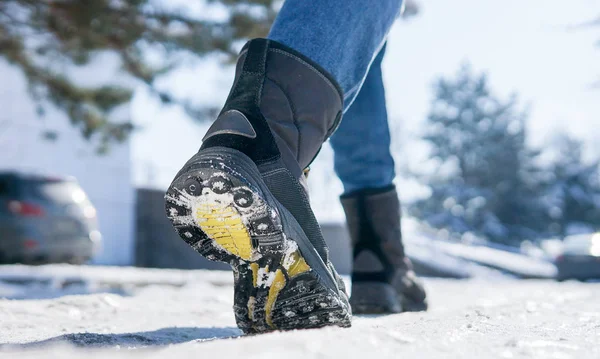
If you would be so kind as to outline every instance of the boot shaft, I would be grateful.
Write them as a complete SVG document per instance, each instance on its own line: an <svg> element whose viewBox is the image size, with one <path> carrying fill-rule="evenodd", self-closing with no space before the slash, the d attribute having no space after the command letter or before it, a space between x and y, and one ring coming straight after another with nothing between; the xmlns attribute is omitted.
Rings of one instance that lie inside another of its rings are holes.
<svg viewBox="0 0 600 359"><path fill-rule="evenodd" d="M332 77L318 65L294 50L273 41L262 39L251 40L242 50L236 68L235 81L226 103L219 116L204 138L204 147L223 146L237 149L248 155L259 165L271 163L281 159L287 168L296 178L300 178L303 170L309 165L317 154L322 144L333 132L341 120L343 101L342 91Z"/></svg>
<svg viewBox="0 0 600 359"><path fill-rule="evenodd" d="M349 231L352 243L354 264L353 279L364 277L366 281L371 277L377 281L390 281L396 269L406 267L404 260L405 256L400 225L401 215L400 203L394 186L381 189L365 190L342 196L341 202L345 212Z"/></svg>

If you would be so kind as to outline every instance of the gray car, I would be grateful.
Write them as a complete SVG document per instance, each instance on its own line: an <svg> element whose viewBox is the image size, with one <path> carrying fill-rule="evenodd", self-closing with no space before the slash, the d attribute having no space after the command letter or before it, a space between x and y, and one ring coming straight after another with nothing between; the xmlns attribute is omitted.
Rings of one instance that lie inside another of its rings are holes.
<svg viewBox="0 0 600 359"><path fill-rule="evenodd" d="M593 234L587 234L570 236L565 238L563 242L563 253L556 258L555 262L558 271L557 278L559 280L575 279L579 280L600 279L600 232Z"/></svg>
<svg viewBox="0 0 600 359"><path fill-rule="evenodd" d="M50 177L12 172L0 172L0 263L53 263L58 262L81 263L88 261L99 248L101 237L97 224L96 211L84 192L75 179Z"/></svg>

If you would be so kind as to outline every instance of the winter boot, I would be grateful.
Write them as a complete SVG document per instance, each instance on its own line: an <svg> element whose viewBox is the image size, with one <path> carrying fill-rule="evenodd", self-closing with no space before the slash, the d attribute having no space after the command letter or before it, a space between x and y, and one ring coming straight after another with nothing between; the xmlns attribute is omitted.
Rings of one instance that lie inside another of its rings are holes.
<svg viewBox="0 0 600 359"><path fill-rule="evenodd" d="M373 189L363 190L342 196L341 200L346 216L352 242L353 254L353 264L351 296L350 300L354 313L370 314L387 313L396 313L404 311L421 311L427 308L426 295L423 287L416 277L409 259L405 256L401 233L400 220L401 215L399 200L395 188L391 186L383 189Z"/></svg>
<svg viewBox="0 0 600 359"><path fill-rule="evenodd" d="M166 195L167 215L183 240L208 259L230 263L234 272L234 312L238 326L246 333L320 327L329 325L350 326L351 310L343 283L329 260L328 250L310 206L303 182L303 171L316 156L323 142L333 133L341 118L343 98L341 90L333 78L309 59L289 48L270 40L257 39L249 42L242 50L237 65L234 83L224 108L203 139L203 145L176 176Z"/></svg>

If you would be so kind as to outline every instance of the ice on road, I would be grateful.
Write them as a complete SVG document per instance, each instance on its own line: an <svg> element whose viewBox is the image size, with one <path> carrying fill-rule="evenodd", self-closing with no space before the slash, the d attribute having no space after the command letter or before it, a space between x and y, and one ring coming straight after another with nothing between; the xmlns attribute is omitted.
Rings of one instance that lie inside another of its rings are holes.
<svg viewBox="0 0 600 359"><path fill-rule="evenodd" d="M441 280L425 280L430 298L431 311L384 316L357 316L351 329L332 328L276 333L244 337L236 327L232 312L232 273L221 272L58 266L27 267L23 266L0 266L0 299L0 328L0 358L286 358L528 358L600 358L600 283L537 281L520 281L507 279Z"/></svg>

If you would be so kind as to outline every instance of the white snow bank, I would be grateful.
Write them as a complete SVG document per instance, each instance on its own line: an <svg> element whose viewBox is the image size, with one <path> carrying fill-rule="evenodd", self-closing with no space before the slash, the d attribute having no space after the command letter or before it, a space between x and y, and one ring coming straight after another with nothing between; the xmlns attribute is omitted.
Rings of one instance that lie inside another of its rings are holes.
<svg viewBox="0 0 600 359"><path fill-rule="evenodd" d="M501 270L518 276L522 278L555 278L557 271L556 266L547 261L519 254L498 250L492 248L481 246L469 246L457 243L440 242L438 244L441 250L450 255Z"/></svg>
<svg viewBox="0 0 600 359"><path fill-rule="evenodd" d="M449 254L443 251L432 240L425 240L421 237L411 235L410 240L404 240L405 249L407 254L412 261L416 272L423 276L461 279L475 277L484 278L504 276L498 271L470 262Z"/></svg>
<svg viewBox="0 0 600 359"><path fill-rule="evenodd" d="M436 239L432 233L425 230L419 222L411 218L403 219L404 242L410 257L415 256L433 266L443 266L444 270L456 273L468 273L470 277L478 277L496 275L490 268L523 278L554 278L556 274L556 267L544 258L531 256L479 245L471 245L441 240Z"/></svg>

